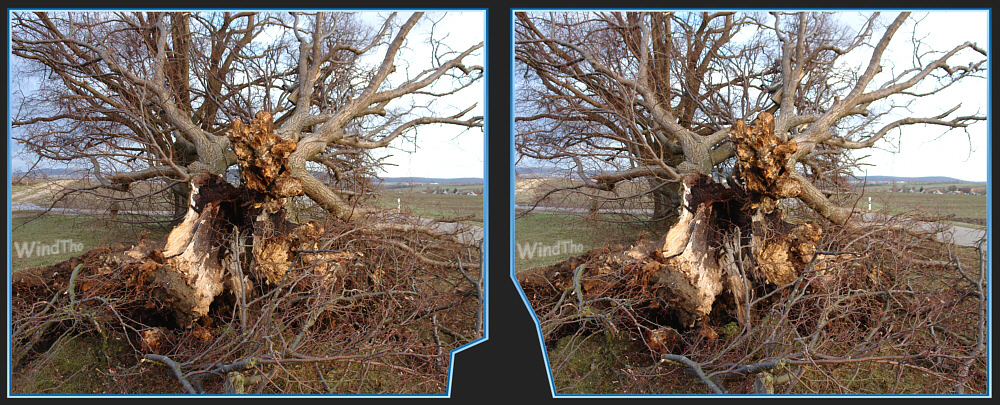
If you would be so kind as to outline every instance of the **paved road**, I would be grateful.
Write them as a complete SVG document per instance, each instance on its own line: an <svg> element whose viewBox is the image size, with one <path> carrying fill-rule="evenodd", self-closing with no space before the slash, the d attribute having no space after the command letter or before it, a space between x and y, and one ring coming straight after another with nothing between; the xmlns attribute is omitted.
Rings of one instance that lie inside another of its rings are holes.
<svg viewBox="0 0 1000 405"><path fill-rule="evenodd" d="M407 224L414 224L428 227L437 233L444 235L452 235L452 239L460 243L471 245L477 245L482 243L484 238L484 227L464 223L442 222L438 222L433 218L419 217L398 213L391 211L387 211L381 213L375 214L379 220Z"/></svg>
<svg viewBox="0 0 1000 405"><path fill-rule="evenodd" d="M986 231L967 227L942 223L935 223L919 221L910 221L906 225L916 232L923 233L933 233L936 240L945 243L954 243L960 246L971 247L976 247L980 240L986 238ZM581 208L572 208L537 206L531 211L539 213L588 213L589 210ZM597 212L602 213L650 214L653 210L631 209L602 209ZM884 222L889 218L883 214L873 213L864 213L861 218L867 222ZM530 206L515 205L515 210L527 210Z"/></svg>
<svg viewBox="0 0 1000 405"><path fill-rule="evenodd" d="M51 214L70 215L108 215L110 210L106 209L68 208L52 208L44 207L32 204L17 204L11 206L11 211L43 211L48 210ZM137 215L160 216L172 216L174 212L168 211L138 211L120 210L118 215Z"/></svg>
<svg viewBox="0 0 1000 405"><path fill-rule="evenodd" d="M421 223L430 224L431 228L439 232L446 234L454 234L454 238L457 242L469 245L481 245L484 239L484 227L460 223L434 223L433 219L425 218L420 218Z"/></svg>
<svg viewBox="0 0 1000 405"><path fill-rule="evenodd" d="M414 217L400 214L392 213L384 219L408 223L415 221L417 224L427 226L439 233L449 235L457 242L470 245L477 245L482 243L484 238L484 227L461 223L437 222L432 218ZM58 208L51 208L48 213L60 215L107 215L108 211L104 209ZM170 217L174 213L167 211L124 211L119 211L119 215L128 214ZM11 211L44 211L46 207L28 204L11 205Z"/></svg>
<svg viewBox="0 0 1000 405"><path fill-rule="evenodd" d="M953 225L945 223L936 223L902 219L896 219L899 221L905 221L903 225L907 226L915 232L920 233L932 233L935 239L943 243L954 243L960 246L971 247L976 247L980 240L987 238L987 231L957 225ZM868 222L873 222L882 223L890 220L890 217L877 213L863 213L861 218Z"/></svg>

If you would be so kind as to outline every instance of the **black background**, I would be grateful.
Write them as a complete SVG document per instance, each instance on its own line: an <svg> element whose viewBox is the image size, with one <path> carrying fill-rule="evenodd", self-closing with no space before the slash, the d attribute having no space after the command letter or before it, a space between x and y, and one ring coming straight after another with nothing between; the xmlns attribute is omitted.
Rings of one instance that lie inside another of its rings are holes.
<svg viewBox="0 0 1000 405"><path fill-rule="evenodd" d="M547 369L535 323L511 277L511 169L511 122L510 118L511 66L511 13L509 9L491 8L488 12L487 70L489 94L487 118L488 128L488 174L488 211L487 215L489 288L488 315L488 340L456 354L453 366L452 398L462 400L537 401L552 397Z"/></svg>

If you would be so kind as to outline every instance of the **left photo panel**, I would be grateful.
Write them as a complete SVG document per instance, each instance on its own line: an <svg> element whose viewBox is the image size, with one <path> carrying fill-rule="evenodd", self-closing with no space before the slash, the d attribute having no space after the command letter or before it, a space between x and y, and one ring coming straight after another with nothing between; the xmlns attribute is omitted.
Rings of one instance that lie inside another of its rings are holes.
<svg viewBox="0 0 1000 405"><path fill-rule="evenodd" d="M484 241L486 33L486 10L170 10L52 10L8 9L8 193L7 396L16 397L235 395L450 396L453 354L486 339Z"/></svg>

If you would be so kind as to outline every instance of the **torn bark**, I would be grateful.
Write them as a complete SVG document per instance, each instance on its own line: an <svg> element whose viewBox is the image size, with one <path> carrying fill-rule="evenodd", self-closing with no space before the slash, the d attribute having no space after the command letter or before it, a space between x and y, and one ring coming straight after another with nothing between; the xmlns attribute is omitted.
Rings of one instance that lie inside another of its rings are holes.
<svg viewBox="0 0 1000 405"><path fill-rule="evenodd" d="M215 298L226 290L231 290L242 303L249 285L254 282L275 285L280 283L297 258L301 260L297 268L308 268L325 282L332 283L338 270L342 273L343 267L327 253L296 253L300 250L316 250L316 241L324 231L322 226L314 222L299 224L288 221L285 216L284 204L288 197L302 194L302 183L290 176L286 158L297 147L294 141L283 139L274 134L271 114L261 111L248 126L237 120L228 133L240 164L242 185L238 188L228 183L220 176L206 173L193 177L190 206L184 220L170 232L162 254L166 262L156 270L153 285L154 294L173 308L179 325L187 327L206 314ZM251 274L244 274L238 263L255 263ZM248 252L242 243L230 243L233 239L254 242Z"/></svg>
<svg viewBox="0 0 1000 405"><path fill-rule="evenodd" d="M636 247L624 253L597 250L549 267L529 270L518 274L518 279L536 308L574 286L568 268L585 265L581 292L589 297L578 302L586 302L599 294L619 296L630 294L636 303L632 308L645 308L650 318L674 320L671 324L678 328L691 328L710 315L745 322L744 304L752 289L772 289L795 280L813 259L822 229L814 223L794 224L783 221L780 199L798 196L802 188L786 166L797 147L794 141L783 141L774 135L774 118L763 112L750 126L738 121L730 133L737 150L738 163L730 185L719 184L702 174L687 175L682 182L682 201L679 220L658 243L637 243ZM609 280L594 289L594 279ZM655 344L662 350L663 342Z"/></svg>
<svg viewBox="0 0 1000 405"><path fill-rule="evenodd" d="M790 157L797 149L796 141L783 141L774 134L774 117L768 113L761 113L748 128L742 121L736 122L729 136L736 145L737 163L734 177L741 180L740 186L746 191L747 199L744 211L752 212L751 246L760 276L771 284L782 285L794 280L807 263L811 262L816 249L815 245L821 235L821 228L814 223L794 225L782 220L782 213L778 208L780 199L798 197L802 191L801 182L791 176L792 171L788 166Z"/></svg>
<svg viewBox="0 0 1000 405"><path fill-rule="evenodd" d="M190 206L184 220L169 233L162 255L166 262L155 271L152 293L174 308L179 324L188 325L207 313L212 302L224 289L223 283L227 272L222 260L226 252L223 248L233 229L239 191L216 175L204 173L193 178Z"/></svg>
<svg viewBox="0 0 1000 405"><path fill-rule="evenodd" d="M231 141L241 169L241 178L245 186L252 191L276 198L285 198L304 194L301 181L292 177L287 165L288 156L297 149L297 144L294 140L282 138L275 134L272 114L260 110L249 125L245 125L237 118L227 135Z"/></svg>

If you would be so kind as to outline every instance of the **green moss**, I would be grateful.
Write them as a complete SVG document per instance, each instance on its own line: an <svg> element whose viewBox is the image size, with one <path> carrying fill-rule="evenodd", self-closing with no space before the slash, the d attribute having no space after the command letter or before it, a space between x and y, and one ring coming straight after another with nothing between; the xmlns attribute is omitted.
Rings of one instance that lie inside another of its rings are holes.
<svg viewBox="0 0 1000 405"><path fill-rule="evenodd" d="M620 358L629 351L630 345L626 342L613 339L601 334L592 334L588 335L578 334L563 338L557 342L556 347L548 352L549 361L553 372L556 390L560 394L602 394L617 393L621 390L621 386L617 380L619 378L614 371L620 368Z"/></svg>
<svg viewBox="0 0 1000 405"><path fill-rule="evenodd" d="M741 331L741 329L737 322L730 322L722 327L719 331L720 336L725 340L729 340L736 337Z"/></svg>
<svg viewBox="0 0 1000 405"><path fill-rule="evenodd" d="M65 335L57 341L46 353L23 366L14 369L15 381L15 392L43 394L96 394L105 392L105 380L99 369L107 368L111 359L119 355L123 348L103 342L100 336L87 334L75 336Z"/></svg>

